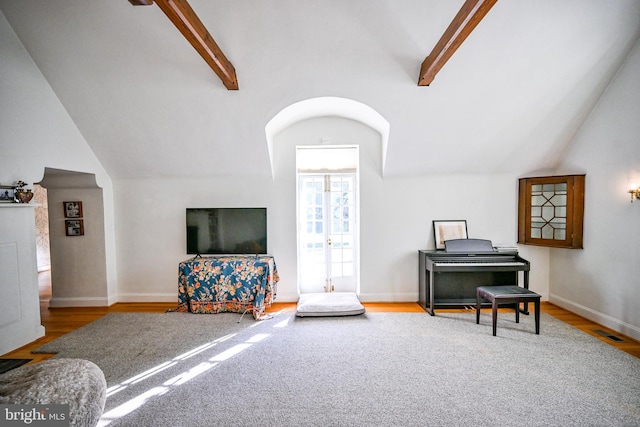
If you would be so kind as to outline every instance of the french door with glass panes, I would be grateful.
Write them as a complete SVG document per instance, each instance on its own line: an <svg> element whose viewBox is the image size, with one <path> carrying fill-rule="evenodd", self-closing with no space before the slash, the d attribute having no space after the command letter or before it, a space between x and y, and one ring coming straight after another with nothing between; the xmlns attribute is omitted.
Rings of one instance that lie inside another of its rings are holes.
<svg viewBox="0 0 640 427"><path fill-rule="evenodd" d="M298 210L299 283L300 293L335 292L357 292L357 267L358 251L356 203L356 175L351 173L347 174L298 174Z"/></svg>

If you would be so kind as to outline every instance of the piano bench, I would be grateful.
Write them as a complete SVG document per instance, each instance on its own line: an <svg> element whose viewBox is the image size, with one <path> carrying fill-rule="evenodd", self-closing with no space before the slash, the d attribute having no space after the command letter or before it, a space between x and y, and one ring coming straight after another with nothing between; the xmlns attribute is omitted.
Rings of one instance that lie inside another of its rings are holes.
<svg viewBox="0 0 640 427"><path fill-rule="evenodd" d="M481 299L485 299L491 302L492 306L492 314L493 336L496 336L498 304L515 304L515 321L519 324L519 315L520 311L519 306L521 302L527 303L534 302L535 320L535 333L539 335L540 325L540 295L523 287L515 286L482 286L477 288L476 300L476 323L479 324L480 319Z"/></svg>

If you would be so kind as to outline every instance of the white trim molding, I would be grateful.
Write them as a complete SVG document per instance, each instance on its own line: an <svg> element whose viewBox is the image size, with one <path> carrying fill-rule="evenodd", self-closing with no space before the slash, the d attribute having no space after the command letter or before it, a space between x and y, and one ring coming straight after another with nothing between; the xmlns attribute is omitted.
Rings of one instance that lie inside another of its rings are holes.
<svg viewBox="0 0 640 427"><path fill-rule="evenodd" d="M549 302L599 324L636 340L640 340L640 328L607 315L594 310L590 308L576 303L554 294L549 294Z"/></svg>

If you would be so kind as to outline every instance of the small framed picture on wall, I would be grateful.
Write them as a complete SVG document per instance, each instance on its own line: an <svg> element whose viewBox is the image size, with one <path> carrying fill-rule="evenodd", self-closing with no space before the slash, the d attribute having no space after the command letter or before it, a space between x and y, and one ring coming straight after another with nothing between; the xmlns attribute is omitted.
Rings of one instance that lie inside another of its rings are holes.
<svg viewBox="0 0 640 427"><path fill-rule="evenodd" d="M7 203L13 203L14 201L15 191L16 187L14 186L10 186L0 185L0 202Z"/></svg>
<svg viewBox="0 0 640 427"><path fill-rule="evenodd" d="M80 236L84 235L84 227L83 220L65 220L66 236Z"/></svg>
<svg viewBox="0 0 640 427"><path fill-rule="evenodd" d="M72 201L68 202L63 202L64 208L64 212L65 218L82 218L83 216L82 206L82 202L78 201Z"/></svg>

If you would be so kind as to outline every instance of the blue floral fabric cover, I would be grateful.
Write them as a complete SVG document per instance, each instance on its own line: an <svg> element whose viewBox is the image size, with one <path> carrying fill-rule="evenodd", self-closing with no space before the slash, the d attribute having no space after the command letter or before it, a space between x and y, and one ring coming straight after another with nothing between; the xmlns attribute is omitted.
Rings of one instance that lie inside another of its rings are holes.
<svg viewBox="0 0 640 427"><path fill-rule="evenodd" d="M224 256L220 257L198 257L179 263L179 299L178 312L205 313L235 312L242 313L251 311L255 319L260 319L267 307L271 306L275 298L276 286L279 279L274 259L270 256Z"/></svg>

